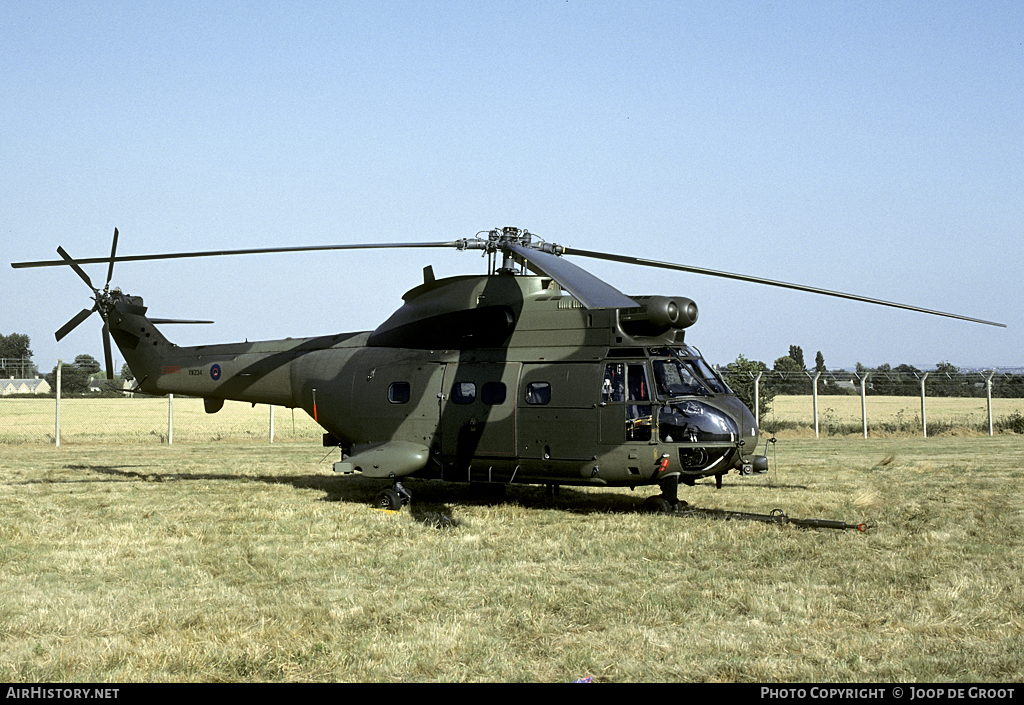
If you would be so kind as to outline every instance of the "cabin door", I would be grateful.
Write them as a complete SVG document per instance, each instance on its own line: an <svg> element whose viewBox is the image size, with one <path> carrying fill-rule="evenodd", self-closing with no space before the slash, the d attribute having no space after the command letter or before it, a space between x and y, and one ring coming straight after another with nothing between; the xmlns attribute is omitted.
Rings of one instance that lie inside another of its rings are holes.
<svg viewBox="0 0 1024 705"><path fill-rule="evenodd" d="M650 392L645 361L608 361L605 366L601 397L601 443L615 445L635 441L648 442L652 440L653 418Z"/></svg>
<svg viewBox="0 0 1024 705"><path fill-rule="evenodd" d="M455 457L459 464L467 463L473 458L485 457L508 458L514 456L516 439L515 400L521 363L448 363L445 368L441 402L440 429L442 454L448 458Z"/></svg>

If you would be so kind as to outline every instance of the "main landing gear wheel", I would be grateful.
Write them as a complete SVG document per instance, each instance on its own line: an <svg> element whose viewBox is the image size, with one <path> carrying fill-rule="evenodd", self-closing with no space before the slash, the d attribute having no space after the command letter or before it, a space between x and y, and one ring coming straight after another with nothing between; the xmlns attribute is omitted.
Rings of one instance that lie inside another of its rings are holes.
<svg viewBox="0 0 1024 705"><path fill-rule="evenodd" d="M411 493L402 486L401 482L395 481L392 488L381 490L377 495L374 504L374 508L392 511L400 511L403 505L408 504L411 500Z"/></svg>
<svg viewBox="0 0 1024 705"><path fill-rule="evenodd" d="M384 489L377 494L374 506L378 509L393 511L400 511L402 506L402 501L400 495L394 489Z"/></svg>

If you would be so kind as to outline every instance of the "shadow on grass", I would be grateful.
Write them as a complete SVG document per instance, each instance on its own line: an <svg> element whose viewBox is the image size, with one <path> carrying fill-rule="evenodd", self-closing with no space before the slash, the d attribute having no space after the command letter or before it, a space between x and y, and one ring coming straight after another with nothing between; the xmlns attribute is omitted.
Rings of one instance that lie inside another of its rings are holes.
<svg viewBox="0 0 1024 705"><path fill-rule="evenodd" d="M546 509L586 515L604 513L612 514L642 512L642 502L651 492L634 495L591 488L558 487L552 490L544 486L476 483L455 483L436 480L413 480L406 485L414 497L408 509L414 519L428 526L443 528L460 525L452 505L481 506L516 504L527 509ZM106 476L112 481L175 482L257 482L318 491L323 493L320 501L372 505L379 491L389 486L388 481L356 475L251 475L247 474L148 472L145 465L100 465L73 464L64 466L68 470L86 472ZM769 488L808 489L801 485L789 485L744 483L741 479L733 483L723 483L723 488ZM61 479L45 478L29 482L43 484L96 482L96 479ZM696 483L700 485L713 484L714 479ZM680 486L681 499L685 494L686 486Z"/></svg>

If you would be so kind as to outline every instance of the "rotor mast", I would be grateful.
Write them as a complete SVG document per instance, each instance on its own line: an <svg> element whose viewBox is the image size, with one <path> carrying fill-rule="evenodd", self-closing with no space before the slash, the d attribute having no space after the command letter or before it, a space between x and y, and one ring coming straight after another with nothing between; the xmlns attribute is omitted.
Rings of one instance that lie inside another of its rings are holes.
<svg viewBox="0 0 1024 705"><path fill-rule="evenodd" d="M483 239L478 236L486 231L481 231L476 238L458 240L456 246L460 250L483 250L488 258L488 275L496 274L523 275L527 273L527 258L522 255L522 251L538 251L560 256L564 250L561 246L549 244L540 240L533 242L534 235L527 230L510 226L487 231L487 239ZM502 257L501 266L496 268L496 256L500 252Z"/></svg>

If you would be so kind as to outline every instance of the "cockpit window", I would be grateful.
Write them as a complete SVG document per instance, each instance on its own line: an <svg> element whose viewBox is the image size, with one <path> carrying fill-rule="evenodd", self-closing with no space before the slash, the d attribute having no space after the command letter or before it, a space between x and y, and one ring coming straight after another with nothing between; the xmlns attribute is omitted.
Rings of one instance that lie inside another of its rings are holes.
<svg viewBox="0 0 1024 705"><path fill-rule="evenodd" d="M693 363L707 385L716 393L731 393L731 391L719 375L705 362L703 358L699 356L689 361Z"/></svg>
<svg viewBox="0 0 1024 705"><path fill-rule="evenodd" d="M685 345L666 351L666 356L678 357L680 363L687 368L691 376L701 382L705 392L692 392L696 394L705 393L718 393L733 394L731 390L719 374L707 364L697 349ZM654 348L650 352L655 353Z"/></svg>
<svg viewBox="0 0 1024 705"><path fill-rule="evenodd" d="M688 360L669 359L667 360L654 360L653 364L657 391L660 398L671 398L696 395L707 396L710 392L695 373Z"/></svg>

